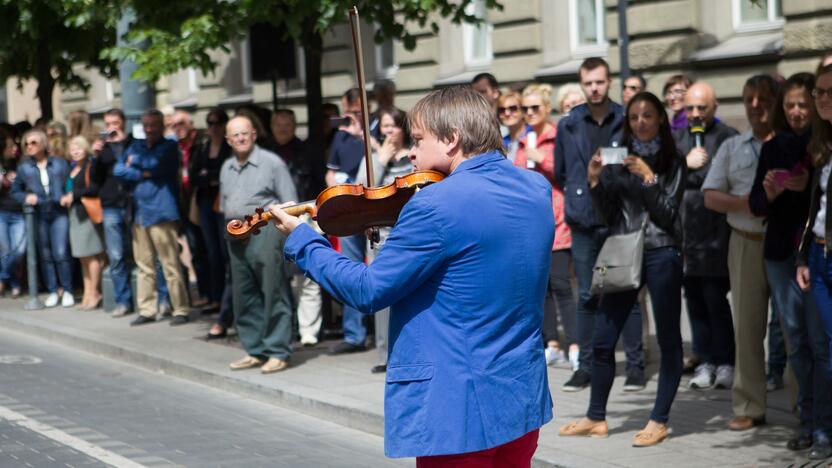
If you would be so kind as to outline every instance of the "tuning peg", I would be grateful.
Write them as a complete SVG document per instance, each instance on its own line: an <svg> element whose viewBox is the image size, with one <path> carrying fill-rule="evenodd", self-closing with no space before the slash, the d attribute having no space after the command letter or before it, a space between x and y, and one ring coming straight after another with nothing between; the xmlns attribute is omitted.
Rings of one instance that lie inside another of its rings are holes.
<svg viewBox="0 0 832 468"><path fill-rule="evenodd" d="M257 207L256 209L255 207L255 213L258 213L256 214L261 215L264 211L265 210L261 207Z"/></svg>
<svg viewBox="0 0 832 468"><path fill-rule="evenodd" d="M244 218L247 223L250 223L252 219L253 218L249 215L245 215Z"/></svg>

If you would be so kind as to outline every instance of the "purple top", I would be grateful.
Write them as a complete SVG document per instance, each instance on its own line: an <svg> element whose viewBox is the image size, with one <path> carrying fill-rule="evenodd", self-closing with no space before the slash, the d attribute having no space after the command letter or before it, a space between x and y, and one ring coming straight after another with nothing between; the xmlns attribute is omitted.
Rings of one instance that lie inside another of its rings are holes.
<svg viewBox="0 0 832 468"><path fill-rule="evenodd" d="M681 128L686 128L688 125L685 109L682 109L674 115L670 123L671 128L672 132L674 132Z"/></svg>

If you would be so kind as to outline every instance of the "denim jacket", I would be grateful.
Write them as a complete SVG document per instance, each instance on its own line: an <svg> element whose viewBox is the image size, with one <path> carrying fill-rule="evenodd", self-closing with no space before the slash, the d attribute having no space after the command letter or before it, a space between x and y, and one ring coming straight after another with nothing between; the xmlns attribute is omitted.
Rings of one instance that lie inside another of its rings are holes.
<svg viewBox="0 0 832 468"><path fill-rule="evenodd" d="M163 139L148 148L146 140L136 140L128 149L124 151L113 169L113 175L131 186L135 205L134 222L145 227L170 221L180 221L178 205L180 152L176 142Z"/></svg>
<svg viewBox="0 0 832 468"><path fill-rule="evenodd" d="M66 180L70 171L70 167L67 161L57 156L48 156L46 168L49 179L49 191L48 195L41 181L41 174L34 158L28 157L18 166L17 175L12 185L11 192L12 198L25 205L25 199L28 194L35 194L39 198L36 205L38 212L48 212L55 211L59 213L65 213L65 209L59 206L60 199L65 193Z"/></svg>

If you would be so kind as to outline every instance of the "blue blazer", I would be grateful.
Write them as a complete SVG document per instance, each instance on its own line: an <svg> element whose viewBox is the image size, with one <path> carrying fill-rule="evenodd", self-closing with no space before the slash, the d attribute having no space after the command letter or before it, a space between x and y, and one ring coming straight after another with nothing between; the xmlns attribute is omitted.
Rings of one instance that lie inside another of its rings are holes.
<svg viewBox="0 0 832 468"><path fill-rule="evenodd" d="M16 178L12 185L11 196L23 205L27 194L35 194L39 198L36 207L39 213L52 212L57 215L66 215L66 209L60 206L59 202L61 197L65 194L66 183L70 170L70 166L66 160L57 156L48 156L46 167L49 178L49 192L48 196L41 181L39 169L34 158L26 157L18 166Z"/></svg>
<svg viewBox="0 0 832 468"><path fill-rule="evenodd" d="M389 353L385 393L385 454L391 457L431 456L485 450L511 441L542 426L552 418L552 405L540 332L554 230L550 183L538 173L514 167L501 153L491 152L466 160L445 180L422 189L409 200L380 253L370 266L350 260L331 249L329 243L306 225L298 226L285 243L285 254L308 275L343 302L369 314L392 305L389 329Z"/></svg>

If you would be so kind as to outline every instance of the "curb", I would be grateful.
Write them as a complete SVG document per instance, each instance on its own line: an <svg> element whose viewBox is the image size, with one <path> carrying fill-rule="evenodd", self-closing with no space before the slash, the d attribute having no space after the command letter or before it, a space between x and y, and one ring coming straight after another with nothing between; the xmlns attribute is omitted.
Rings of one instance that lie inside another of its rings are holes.
<svg viewBox="0 0 832 468"><path fill-rule="evenodd" d="M183 379L295 411L347 427L383 437L384 420L383 415L361 408L329 403L323 399L308 395L309 391L305 390L306 395L280 388L276 388L222 375L191 365L181 363L168 358L132 349L128 345L110 343L65 329L59 326L48 326L5 314L0 314L0 326L13 331L34 336L90 353L136 366L150 372L159 373ZM532 466L540 468L563 468L564 466L538 456L534 456Z"/></svg>

